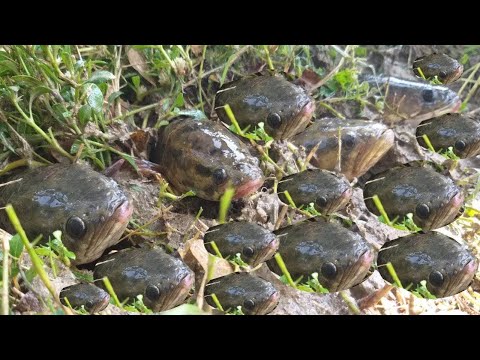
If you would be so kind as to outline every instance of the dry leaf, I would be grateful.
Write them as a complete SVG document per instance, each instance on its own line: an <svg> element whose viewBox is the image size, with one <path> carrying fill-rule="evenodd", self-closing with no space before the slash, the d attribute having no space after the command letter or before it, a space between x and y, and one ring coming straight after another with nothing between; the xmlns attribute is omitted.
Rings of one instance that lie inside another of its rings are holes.
<svg viewBox="0 0 480 360"><path fill-rule="evenodd" d="M148 73L148 67L146 63L145 56L144 58L143 54L132 48L130 48L127 53L127 55L130 65L146 80L153 85L156 86L155 80Z"/></svg>
<svg viewBox="0 0 480 360"><path fill-rule="evenodd" d="M180 255L187 265L192 269L196 269L200 266L205 273L207 273L208 269L209 254L205 248L204 244L202 239L196 239L192 241L187 241L183 250L178 250ZM216 263L214 264L214 268L212 276L212 280L213 279L224 276L230 274L234 272L234 268L231 263L226 260L221 258L215 257Z"/></svg>

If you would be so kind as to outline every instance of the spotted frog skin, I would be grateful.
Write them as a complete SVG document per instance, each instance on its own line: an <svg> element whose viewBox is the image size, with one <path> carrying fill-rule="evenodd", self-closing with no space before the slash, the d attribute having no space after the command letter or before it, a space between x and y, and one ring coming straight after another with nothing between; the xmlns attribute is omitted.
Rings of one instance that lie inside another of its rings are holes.
<svg viewBox="0 0 480 360"><path fill-rule="evenodd" d="M445 54L437 53L434 53L417 58L413 63L413 70L416 76L422 77L419 70L420 69L426 79L432 79L436 76L441 83L446 84L453 82L459 78L463 73L463 65L461 64L455 59Z"/></svg>
<svg viewBox="0 0 480 360"><path fill-rule="evenodd" d="M310 160L310 164L319 168L332 171L336 170L343 174L350 181L366 173L371 167L377 163L394 144L394 135L393 131L383 124L364 120L344 120L337 118L330 118L317 120L303 132L294 137L291 141L295 145L305 147L307 155L318 145L317 149ZM341 135L339 142L339 130ZM339 156L341 160L339 165Z"/></svg>
<svg viewBox="0 0 480 360"><path fill-rule="evenodd" d="M393 240L384 244L378 255L378 270L384 279L392 283L393 279L385 266L388 262L392 263L394 269L404 288L413 284L413 290L425 279L428 291L437 297L445 297L454 295L466 289L471 283L478 268L478 261L468 249L451 238L436 232L428 232L424 234L415 234Z"/></svg>
<svg viewBox="0 0 480 360"><path fill-rule="evenodd" d="M389 123L405 120L409 120L421 121L440 116L450 112L457 112L461 105L461 101L455 92L445 86L433 85L425 81L411 81L385 76L376 77L370 76L362 77L362 80L367 81L376 94L382 97L384 104L383 112L384 120Z"/></svg>
<svg viewBox="0 0 480 360"><path fill-rule="evenodd" d="M107 276L120 302L125 300L134 301L137 295L143 295L143 300L146 306L157 312L170 309L180 304L185 300L194 284L194 273L182 260L167 254L160 248L137 248L123 250L109 255L96 264L93 275L98 285L104 287L102 278Z"/></svg>
<svg viewBox="0 0 480 360"><path fill-rule="evenodd" d="M284 177L279 183L278 188L278 196L285 204L289 203L284 193L287 190L296 206L307 206L312 202L316 210L325 215L331 214L345 207L351 198L352 192L352 188L347 179L343 176L326 170L316 169L309 169L302 172Z"/></svg>
<svg viewBox="0 0 480 360"><path fill-rule="evenodd" d="M6 178L7 181L20 180L0 188L0 202L3 207L8 203L12 204L24 229L31 240L42 234L46 241L54 230L62 230L62 243L77 256L73 264L82 264L91 262L99 258L107 248L119 242L133 211L133 207L124 192L115 181L93 170L89 166L80 164L57 164L41 167L28 169ZM0 214L0 226L10 232L14 231L3 210Z"/></svg>
<svg viewBox="0 0 480 360"><path fill-rule="evenodd" d="M91 314L101 311L108 306L110 299L110 295L102 289L92 284L84 283L80 283L63 288L59 295L59 297L62 303L68 306L69 303L75 310L82 306ZM67 303L66 299L68 300L68 304Z"/></svg>
<svg viewBox="0 0 480 360"><path fill-rule="evenodd" d="M375 253L372 246L358 234L349 230L338 224L322 221L306 222L283 228L275 232L280 239L279 251L287 268L294 280L302 276L305 282L313 272L318 273L318 281L331 292L348 289L362 282L373 263ZM283 275L274 259L267 262L271 270L280 275Z"/></svg>
<svg viewBox="0 0 480 360"><path fill-rule="evenodd" d="M275 287L269 282L265 280L247 273L234 273L223 277L212 280L205 286L205 298L207 303L213 307L217 307L211 296L214 293L225 311L236 309L240 305L245 315L264 315L273 311L279 302L279 294Z"/></svg>
<svg viewBox="0 0 480 360"><path fill-rule="evenodd" d="M446 150L450 147L457 156L461 158L468 158L477 156L480 152L480 122L461 114L447 114L442 116L422 122L417 128L416 134L419 144L424 147L428 147L421 135L427 135L434 149L437 151L441 149Z"/></svg>
<svg viewBox="0 0 480 360"><path fill-rule="evenodd" d="M160 129L156 146L151 155L153 161L160 165L161 170L173 187L182 193L193 190L198 197L208 200L218 201L230 184L235 190L234 199L245 197L255 192L264 183L264 175L259 166L259 160L251 155L246 145L238 138L219 123L208 120L200 120L182 117L172 121L167 126Z"/></svg>
<svg viewBox="0 0 480 360"><path fill-rule="evenodd" d="M287 139L304 130L315 112L315 105L313 99L300 87L289 82L281 76L267 75L253 75L223 85L217 93L215 101L216 111L220 119L227 124L231 122L222 106L229 104L236 119L242 129L249 125L251 131L261 122L263 122L267 133L276 139Z"/></svg>
<svg viewBox="0 0 480 360"><path fill-rule="evenodd" d="M412 212L414 222L424 230L436 229L451 223L458 215L464 201L464 196L461 190L455 184L451 178L440 174L428 167L408 166L395 167L377 175L365 185L364 192L365 203L368 209L376 215L380 214L371 197L377 194L390 219L404 216Z"/></svg>
<svg viewBox="0 0 480 360"><path fill-rule="evenodd" d="M232 257L239 253L243 261L244 261L252 266L256 266L261 263L271 258L277 250L279 245L279 240L274 234L261 226L257 224L246 222L230 222L209 228L204 237L205 248L212 254L216 254L211 245L211 242L214 241L223 257Z"/></svg>

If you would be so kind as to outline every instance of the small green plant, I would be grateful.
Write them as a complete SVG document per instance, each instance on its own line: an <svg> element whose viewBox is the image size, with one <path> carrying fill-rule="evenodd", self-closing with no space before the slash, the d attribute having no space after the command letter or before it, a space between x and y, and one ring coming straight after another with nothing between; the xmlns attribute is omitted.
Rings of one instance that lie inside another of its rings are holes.
<svg viewBox="0 0 480 360"><path fill-rule="evenodd" d="M383 205L378 195L373 195L372 199L374 203L381 215L377 217L379 221L397 229L415 232L423 230L415 224L413 218L413 214L411 213L406 214L404 218L398 223L398 216L391 221L388 215L384 209Z"/></svg>
<svg viewBox="0 0 480 360"><path fill-rule="evenodd" d="M427 288L426 284L427 284L426 280L422 280L417 286L415 290L410 290L411 293L420 298L429 299L436 299L436 295L435 297Z"/></svg>
<svg viewBox="0 0 480 360"><path fill-rule="evenodd" d="M124 305L123 308L124 310L132 312L137 312L145 314L151 314L154 312L144 304L143 299L143 295L139 294L132 303L128 305Z"/></svg>
<svg viewBox="0 0 480 360"><path fill-rule="evenodd" d="M318 273L316 272L312 273L308 280L304 283L299 283L301 284L297 285L297 289L308 292L313 292L323 294L329 293L328 289L322 286L318 279Z"/></svg>
<svg viewBox="0 0 480 360"><path fill-rule="evenodd" d="M46 245L43 245L36 248L36 253L41 256L45 256L49 257L52 269L56 275L56 267L53 261L54 258L59 260L63 262L66 266L70 266L71 264L70 260L74 260L76 257L74 253L66 248L61 239L62 233L60 230L53 232L53 239L50 237Z"/></svg>
<svg viewBox="0 0 480 360"><path fill-rule="evenodd" d="M226 310L226 315L245 315L242 309L242 306L237 306L237 307L230 309L227 312Z"/></svg>

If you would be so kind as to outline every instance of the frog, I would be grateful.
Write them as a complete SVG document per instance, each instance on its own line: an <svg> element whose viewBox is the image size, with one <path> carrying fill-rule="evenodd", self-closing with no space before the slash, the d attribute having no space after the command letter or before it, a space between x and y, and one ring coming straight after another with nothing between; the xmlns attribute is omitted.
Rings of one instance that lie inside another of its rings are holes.
<svg viewBox="0 0 480 360"><path fill-rule="evenodd" d="M290 203L283 192L288 191L296 207L307 206L313 203L316 210L325 215L329 215L344 208L348 203L352 195L352 187L345 176L330 171L319 169L306 169L306 170L295 174L289 175L281 179L278 185L278 195L281 201L287 204Z"/></svg>
<svg viewBox="0 0 480 360"><path fill-rule="evenodd" d="M426 134L435 151L451 149L460 158L469 158L477 156L480 152L480 122L463 114L455 113L450 113L439 117L423 121L417 128L416 133L418 143L423 147L428 148L422 136Z"/></svg>
<svg viewBox="0 0 480 360"><path fill-rule="evenodd" d="M303 88L288 81L282 75L264 74L262 75L252 75L224 84L217 93L215 99L215 106L216 112L220 120L230 125L231 121L223 106L229 105L239 125L242 129L248 126L251 131L263 123L266 132L275 139L280 140L287 139L304 130L315 113L315 102Z"/></svg>
<svg viewBox="0 0 480 360"><path fill-rule="evenodd" d="M329 222L322 220L306 221L282 228L274 232L280 239L280 245L278 250L288 270L294 281L301 277L304 283L313 273L317 273L320 284L330 292L335 292L348 289L360 283L366 278L376 256L373 246L357 233L346 228L342 225L334 222ZM267 262L270 269L278 275L282 275L282 271L274 259Z"/></svg>
<svg viewBox="0 0 480 360"><path fill-rule="evenodd" d="M194 273L182 260L166 253L162 248L143 247L126 249L104 256L95 266L93 275L98 286L105 287L102 278L107 277L120 301L134 301L138 295L142 295L144 304L155 312L159 312L170 309L184 302L194 284Z"/></svg>
<svg viewBox="0 0 480 360"><path fill-rule="evenodd" d="M422 80L415 81L407 80L385 75L380 76L364 75L360 79L369 83L371 89L375 89L372 94L379 96L380 101L383 105L381 121L388 123L392 125L402 121L415 122L419 122L446 114L458 112L462 102L456 93L448 87L441 85L434 85Z"/></svg>
<svg viewBox="0 0 480 360"><path fill-rule="evenodd" d="M91 283L81 283L77 284L71 285L62 289L59 295L60 301L65 305L69 305L76 310L83 306L85 310L91 314L99 312L105 309L108 305L110 300L110 296L107 292Z"/></svg>
<svg viewBox="0 0 480 360"><path fill-rule="evenodd" d="M212 254L216 254L211 244L213 240L224 258L233 257L237 254L240 254L242 260L253 267L255 267L269 259L276 253L279 245L279 240L273 233L258 224L240 221L221 224L211 227L207 230L203 238L206 249Z"/></svg>
<svg viewBox="0 0 480 360"><path fill-rule="evenodd" d="M321 169L340 172L350 181L363 175L383 157L394 144L394 132L385 125L379 122L357 119L324 118L317 120L303 132L292 138L291 142L297 146L304 146L308 155L318 145L310 160L310 164Z"/></svg>
<svg viewBox="0 0 480 360"><path fill-rule="evenodd" d="M265 315L273 311L277 305L280 297L279 293L273 284L259 277L243 272L245 273L234 273L218 278L212 280L205 286L205 300L211 306L216 308L217 306L211 295L215 294L220 304L224 311L231 311L240 307L244 315Z"/></svg>
<svg viewBox="0 0 480 360"><path fill-rule="evenodd" d="M87 164L76 163L74 164L59 164L21 169L1 179L10 184L0 187L0 203L4 206L11 203L28 237L32 240L41 235L44 242L48 240L52 233L57 230L61 230L61 239L66 248L74 253L75 257L72 261L73 266L92 262L100 257L106 249L118 243L129 222L133 211L133 206L130 199L116 181L95 171ZM0 226L11 233L15 231L5 212L0 211Z"/></svg>
<svg viewBox="0 0 480 360"><path fill-rule="evenodd" d="M462 64L457 60L445 54L436 52L419 57L413 62L413 71L416 76L428 79L434 79L435 77L443 84L451 83L459 79L462 74L464 69Z"/></svg>
<svg viewBox="0 0 480 360"><path fill-rule="evenodd" d="M413 286L409 289L414 291L421 281L426 281L426 287L431 294L439 298L451 296L465 290L472 282L479 265L478 260L467 247L450 237L435 231L429 231L425 233L417 233L402 237L386 242L379 251L377 262L378 270L383 278L390 283L394 282L389 271L385 265L390 262L403 287Z"/></svg>
<svg viewBox="0 0 480 360"><path fill-rule="evenodd" d="M412 214L414 223L425 231L439 228L449 224L459 216L464 202L464 194L449 176L438 173L432 166L422 166L416 163L409 163L389 169L374 176L365 184L364 191L365 203L369 211L377 215L381 215L372 198L374 194L378 196L387 215L392 219L397 216L403 217L410 213Z"/></svg>
<svg viewBox="0 0 480 360"><path fill-rule="evenodd" d="M159 130L157 141L151 153L151 160L159 165L159 170L176 190L183 193L193 190L196 196L203 199L213 201L219 201L227 188L233 187L235 191L233 199L247 197L255 192L263 185L264 175L259 165L259 160L251 154L247 146L237 137L221 124L207 119L198 119L183 116L175 119Z"/></svg>

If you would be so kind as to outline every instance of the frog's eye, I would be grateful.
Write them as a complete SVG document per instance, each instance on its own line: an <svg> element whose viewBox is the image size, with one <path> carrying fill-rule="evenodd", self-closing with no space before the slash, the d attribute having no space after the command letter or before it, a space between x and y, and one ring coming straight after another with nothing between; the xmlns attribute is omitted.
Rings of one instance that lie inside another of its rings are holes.
<svg viewBox="0 0 480 360"><path fill-rule="evenodd" d="M433 102L433 91L430 89L424 89L422 92L422 97L425 102Z"/></svg>
<svg viewBox="0 0 480 360"><path fill-rule="evenodd" d="M73 216L68 219L66 223L65 228L66 231L69 236L75 239L79 239L83 237L85 234L87 230L86 225L82 219L76 216Z"/></svg>
<svg viewBox="0 0 480 360"><path fill-rule="evenodd" d="M253 248L248 246L248 247L243 248L242 254L247 257L251 257L253 256L255 252Z"/></svg>
<svg viewBox="0 0 480 360"><path fill-rule="evenodd" d="M255 305L255 303L252 299L248 299L244 301L243 306L246 310L250 310L250 311L254 309Z"/></svg>
<svg viewBox="0 0 480 360"><path fill-rule="evenodd" d="M94 304L92 300L88 300L85 305L85 309L90 310L94 307Z"/></svg>
<svg viewBox="0 0 480 360"><path fill-rule="evenodd" d="M227 179L228 177L225 169L223 168L219 168L215 170L212 175L213 176L213 180L216 185L220 185L224 183Z"/></svg>
<svg viewBox="0 0 480 360"><path fill-rule="evenodd" d="M432 285L437 287L441 286L444 282L444 277L442 273L438 271L432 271L429 276L429 281Z"/></svg>
<svg viewBox="0 0 480 360"><path fill-rule="evenodd" d="M342 138L342 146L347 149L348 149L352 148L355 144L355 137L349 133Z"/></svg>
<svg viewBox="0 0 480 360"><path fill-rule="evenodd" d="M316 199L316 204L320 207L325 207L327 204L327 199L323 196L321 196Z"/></svg>
<svg viewBox="0 0 480 360"><path fill-rule="evenodd" d="M321 273L324 277L328 279L334 279L337 273L337 269L336 267L333 263L329 262L328 262L323 264L321 269Z"/></svg>
<svg viewBox="0 0 480 360"><path fill-rule="evenodd" d="M439 78L443 80L444 79L447 77L447 73L445 71L441 71L438 76Z"/></svg>
<svg viewBox="0 0 480 360"><path fill-rule="evenodd" d="M427 219L430 213L430 209L429 209L428 205L424 204L419 204L418 206L417 204L415 211L417 216L422 219Z"/></svg>
<svg viewBox="0 0 480 360"><path fill-rule="evenodd" d="M462 151L466 148L466 144L463 140L459 140L455 142L454 146L456 150Z"/></svg>
<svg viewBox="0 0 480 360"><path fill-rule="evenodd" d="M279 127L280 127L281 122L281 118L279 114L277 113L270 113L267 118L267 124L271 127L275 129Z"/></svg>
<svg viewBox="0 0 480 360"><path fill-rule="evenodd" d="M148 285L145 291L145 296L149 299L153 301L158 300L160 297L160 291L158 287L154 285Z"/></svg>

